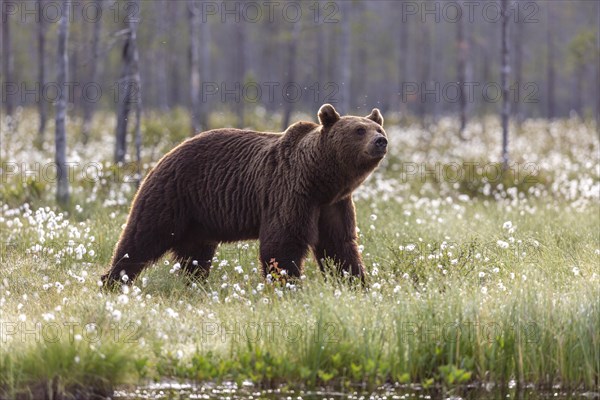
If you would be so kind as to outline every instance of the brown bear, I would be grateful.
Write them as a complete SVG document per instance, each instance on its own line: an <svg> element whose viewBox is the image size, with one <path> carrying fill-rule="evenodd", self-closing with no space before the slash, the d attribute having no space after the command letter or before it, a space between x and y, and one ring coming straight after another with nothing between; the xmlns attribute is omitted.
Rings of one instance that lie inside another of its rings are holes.
<svg viewBox="0 0 600 400"><path fill-rule="evenodd" d="M281 133L268 133L234 129L218 129L201 133L185 141L166 154L145 178L134 199L127 222L114 251L110 270L102 277L105 284L133 280L147 264L157 259L168 251L172 251L185 270L195 277L204 277L208 275L213 257L219 243L255 239L260 240L260 258L265 276L273 266L294 278L300 276L305 255L312 249L321 268L326 257L332 259L339 269L364 281L364 270L357 244L355 212L352 193L378 165L387 152L387 140L380 111L375 109L366 117L340 116L330 104L324 104L317 113L320 125L310 122L297 122Z"/></svg>

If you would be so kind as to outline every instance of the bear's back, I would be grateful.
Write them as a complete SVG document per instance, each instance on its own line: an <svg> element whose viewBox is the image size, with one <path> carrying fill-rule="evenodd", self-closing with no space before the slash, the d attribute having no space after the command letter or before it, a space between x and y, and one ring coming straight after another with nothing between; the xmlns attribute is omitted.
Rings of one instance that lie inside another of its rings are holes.
<svg viewBox="0 0 600 400"><path fill-rule="evenodd" d="M181 144L183 145L187 144L197 148L219 148L235 154L241 153L245 153L247 149L264 149L273 145L282 137L282 133L268 133L237 129L216 129L200 133Z"/></svg>
<svg viewBox="0 0 600 400"><path fill-rule="evenodd" d="M278 145L282 135L275 133L263 133L234 129L219 129L201 133L185 141L163 157L154 169L155 183L166 193L177 198L189 220L193 221L198 230L198 234L213 237L221 241L226 241L255 238L258 234L262 196L269 167L269 152Z"/></svg>

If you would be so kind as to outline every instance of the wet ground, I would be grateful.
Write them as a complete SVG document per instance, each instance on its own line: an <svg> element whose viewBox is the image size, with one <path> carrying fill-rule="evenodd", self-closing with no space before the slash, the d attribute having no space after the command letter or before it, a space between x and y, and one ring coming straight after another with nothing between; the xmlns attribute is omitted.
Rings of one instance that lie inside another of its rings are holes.
<svg viewBox="0 0 600 400"><path fill-rule="evenodd" d="M433 389L426 390L417 386L384 386L373 391L351 390L347 392L322 390L309 391L286 389L259 389L251 383L245 383L239 386L234 383L212 384L191 384L169 383L162 382L129 390L119 390L114 393L113 399L131 400L154 399L158 400L209 399L219 399L234 400L239 399L300 400L371 400L438 399L456 400L485 399L516 399L531 400L554 399L600 399L600 392L583 391L579 392L566 391L559 388L548 391L539 391L532 387L517 390L516 385L510 385L506 392L490 386L486 388L472 386L453 390Z"/></svg>

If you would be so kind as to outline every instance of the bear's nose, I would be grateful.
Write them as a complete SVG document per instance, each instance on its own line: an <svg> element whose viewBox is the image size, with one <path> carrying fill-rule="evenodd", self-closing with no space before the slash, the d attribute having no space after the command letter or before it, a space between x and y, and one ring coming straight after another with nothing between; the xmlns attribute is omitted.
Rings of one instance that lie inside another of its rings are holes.
<svg viewBox="0 0 600 400"><path fill-rule="evenodd" d="M380 148L386 148L387 146L388 141L387 140L385 137L381 136L375 140L375 145Z"/></svg>

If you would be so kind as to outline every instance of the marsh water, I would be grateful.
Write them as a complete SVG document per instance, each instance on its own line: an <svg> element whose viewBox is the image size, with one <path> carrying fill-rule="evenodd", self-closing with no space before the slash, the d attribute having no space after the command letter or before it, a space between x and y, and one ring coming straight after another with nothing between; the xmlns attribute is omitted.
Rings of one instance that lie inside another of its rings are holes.
<svg viewBox="0 0 600 400"><path fill-rule="evenodd" d="M490 387L471 386L453 390L433 389L427 389L417 386L383 386L373 391L355 390L342 391L328 390L296 390L284 388L276 389L259 389L249 382L239 386L234 383L214 384L206 384L155 383L129 390L117 390L112 397L113 399L134 400L150 399L159 400L210 399L221 399L234 400L239 399L300 400L373 400L432 399L463 400L478 399L517 399L530 400L553 399L600 399L600 392L583 391L579 392L566 391L559 388L547 391L539 391L532 387L517 390L512 384L506 390Z"/></svg>

